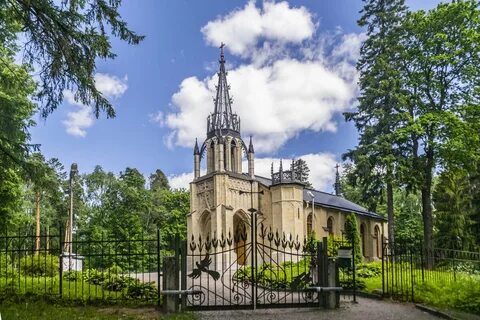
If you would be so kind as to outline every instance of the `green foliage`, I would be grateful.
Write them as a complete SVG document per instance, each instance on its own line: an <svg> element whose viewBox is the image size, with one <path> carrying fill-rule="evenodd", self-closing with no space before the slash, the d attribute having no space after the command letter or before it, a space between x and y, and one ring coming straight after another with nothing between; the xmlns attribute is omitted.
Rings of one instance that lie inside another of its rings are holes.
<svg viewBox="0 0 480 320"><path fill-rule="evenodd" d="M450 309L456 309L476 314L480 314L480 279L476 278L462 278L455 282L451 282L425 283L416 287L416 292L418 300L427 304Z"/></svg>
<svg viewBox="0 0 480 320"><path fill-rule="evenodd" d="M303 159L300 158L296 160L295 159L294 164L296 170L300 175L300 181L304 182L306 185L306 186L311 188L313 186L312 185L309 181L309 176L310 170L307 164Z"/></svg>
<svg viewBox="0 0 480 320"><path fill-rule="evenodd" d="M150 186L150 190L155 191L157 191L163 189L170 189L170 187L168 179L161 169L157 169L155 172L150 175L149 180Z"/></svg>
<svg viewBox="0 0 480 320"><path fill-rule="evenodd" d="M348 239L346 239L339 236L331 235L329 235L328 240L328 244L327 253L329 257L336 257L338 253L338 249L343 246L347 247L352 245L351 244Z"/></svg>
<svg viewBox="0 0 480 320"><path fill-rule="evenodd" d="M474 238L471 233L473 222L471 218L472 214L471 190L470 182L467 173L463 170L449 170L441 173L433 195L436 212L436 221L437 231L435 235L437 247L467 250L474 248Z"/></svg>
<svg viewBox="0 0 480 320"><path fill-rule="evenodd" d="M358 228L358 224L356 216L354 213L349 213L351 214L348 214L345 220L346 233L345 237L346 239L349 243L353 243L355 250L355 255L354 259L357 264L362 262L363 258L363 256L361 250L360 236Z"/></svg>
<svg viewBox="0 0 480 320"><path fill-rule="evenodd" d="M150 300L154 300L157 299L158 291L154 284L154 282L150 282L144 283L138 280L134 281L128 284L126 296L129 298L134 299Z"/></svg>
<svg viewBox="0 0 480 320"><path fill-rule="evenodd" d="M38 98L44 102L41 114L45 117L62 103L65 90L71 90L75 92L75 98L83 104L93 106L97 117L100 111L105 111L110 118L115 115L114 109L110 103L95 86L96 61L100 59L111 59L116 56L112 51L110 36L117 37L130 44L137 44L144 38L130 30L119 14L120 0L112 1L64 1L59 3L45 0L35 1L16 0L0 2L0 11L2 19L0 21L0 40L12 50L21 49L24 58L28 63L36 65L39 69L37 73L41 83L40 90L37 94ZM20 42L13 41L21 33L25 40Z"/></svg>
<svg viewBox="0 0 480 320"><path fill-rule="evenodd" d="M30 276L40 276L53 277L58 274L59 270L59 258L56 256L45 254L39 254L35 255L31 255L22 257L19 262L20 270L23 275Z"/></svg>
<svg viewBox="0 0 480 320"><path fill-rule="evenodd" d="M361 264L357 266L356 267L356 274L358 277L366 279L367 278L371 278L381 276L382 273L381 262L372 262L374 263L365 264Z"/></svg>

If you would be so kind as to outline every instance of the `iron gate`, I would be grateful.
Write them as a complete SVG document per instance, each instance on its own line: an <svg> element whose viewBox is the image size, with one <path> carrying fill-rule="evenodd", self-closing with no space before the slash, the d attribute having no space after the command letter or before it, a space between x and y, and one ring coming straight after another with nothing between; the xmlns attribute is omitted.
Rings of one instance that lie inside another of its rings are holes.
<svg viewBox="0 0 480 320"><path fill-rule="evenodd" d="M260 224L254 228L245 224L232 233L217 235L192 236L182 247L182 260L184 264L181 280L182 288L193 294L184 295L183 305L187 309L246 309L297 306L317 306L324 304L320 296L312 287L326 284L326 272L327 256L322 244L277 232Z"/></svg>

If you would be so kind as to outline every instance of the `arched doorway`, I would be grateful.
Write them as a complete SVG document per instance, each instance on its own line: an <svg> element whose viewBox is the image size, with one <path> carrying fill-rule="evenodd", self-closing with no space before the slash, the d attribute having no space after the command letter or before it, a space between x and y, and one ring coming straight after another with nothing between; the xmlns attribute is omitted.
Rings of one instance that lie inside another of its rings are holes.
<svg viewBox="0 0 480 320"><path fill-rule="evenodd" d="M363 223L361 223L360 228L360 232L361 244L362 254L364 257L366 256L365 251L365 239L366 231L365 224Z"/></svg>
<svg viewBox="0 0 480 320"><path fill-rule="evenodd" d="M329 217L327 221L327 227L329 236L333 236L334 234L333 224L334 225L333 217Z"/></svg>
<svg viewBox="0 0 480 320"><path fill-rule="evenodd" d="M246 250L247 230L245 221L240 213L236 213L233 218L234 234L234 249L237 256L237 265L245 265L247 261L246 256Z"/></svg>
<svg viewBox="0 0 480 320"><path fill-rule="evenodd" d="M381 256L380 251L381 253L381 250L380 245L381 247L380 238L380 230L377 224L374 229L374 233L376 249L376 257L380 258Z"/></svg>

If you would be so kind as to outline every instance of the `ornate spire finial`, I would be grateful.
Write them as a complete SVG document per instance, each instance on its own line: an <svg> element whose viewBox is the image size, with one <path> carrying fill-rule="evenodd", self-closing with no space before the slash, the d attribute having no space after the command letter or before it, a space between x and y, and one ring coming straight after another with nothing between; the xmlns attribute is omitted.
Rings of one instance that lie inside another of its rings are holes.
<svg viewBox="0 0 480 320"><path fill-rule="evenodd" d="M336 176L334 186L335 191L335 195L340 196L341 196L341 186L340 182L339 167L340 167L338 163L337 163L335 167L336 169Z"/></svg>
<svg viewBox="0 0 480 320"><path fill-rule="evenodd" d="M194 155L198 155L200 154L198 145L198 141L196 137L195 142L194 151Z"/></svg>
<svg viewBox="0 0 480 320"><path fill-rule="evenodd" d="M222 41L221 44L219 48L220 48L220 63L224 63L225 62L224 55L224 49L225 45Z"/></svg>
<svg viewBox="0 0 480 320"><path fill-rule="evenodd" d="M283 166L282 159L280 159L280 164L279 171L282 172L283 172Z"/></svg>
<svg viewBox="0 0 480 320"><path fill-rule="evenodd" d="M254 149L252 141L252 137L250 134L250 140L249 144L248 153L254 153Z"/></svg>
<svg viewBox="0 0 480 320"><path fill-rule="evenodd" d="M271 176L273 180L274 170L274 164L272 161L271 166Z"/></svg>
<svg viewBox="0 0 480 320"><path fill-rule="evenodd" d="M207 137L210 138L214 136L223 135L227 132L240 136L240 120L238 116L232 112L232 100L229 94L229 90L230 88L227 82L227 73L225 69L224 42L220 46L220 54L218 78L218 84L216 87L217 92L214 101L214 112L207 118Z"/></svg>

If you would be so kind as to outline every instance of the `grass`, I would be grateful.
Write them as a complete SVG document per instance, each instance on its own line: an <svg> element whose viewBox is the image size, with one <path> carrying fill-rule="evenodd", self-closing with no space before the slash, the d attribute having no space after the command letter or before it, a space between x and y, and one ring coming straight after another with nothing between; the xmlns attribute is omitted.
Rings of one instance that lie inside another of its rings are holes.
<svg viewBox="0 0 480 320"><path fill-rule="evenodd" d="M78 304L83 305L87 303L96 305L115 304L119 304L131 306L150 305L155 305L156 301L141 299L137 299L129 298L125 296L127 288L121 291L110 291L105 289L100 285L91 284L85 281L67 281L64 279L62 283L62 296L60 296L59 287L59 277L42 277L18 276L14 279L0 278L0 301L5 300L17 301L30 300L36 297L63 304Z"/></svg>
<svg viewBox="0 0 480 320"><path fill-rule="evenodd" d="M20 276L15 279L10 279L0 278L0 290L12 291L16 294L21 295L32 295L52 296L60 297L59 288L59 277L42 277ZM62 297L65 299L73 299L84 300L89 298L93 300L100 299L116 299L121 298L121 292L117 292L105 290L99 285L95 285L84 282L67 281L63 280L62 285Z"/></svg>
<svg viewBox="0 0 480 320"><path fill-rule="evenodd" d="M476 275L463 272L456 272L454 277L453 271L433 270L424 270L423 275L421 269L411 269L399 264L397 271L393 273L394 277L397 284L392 288L391 286L389 291L401 298L406 298L411 301L412 299L412 284L413 286L413 301L444 309L459 310L475 314L480 314L480 275ZM378 291L382 292L382 274L376 276L367 278L359 277L366 285L365 291L369 292ZM393 274L389 273L389 278Z"/></svg>
<svg viewBox="0 0 480 320"><path fill-rule="evenodd" d="M162 314L154 308L125 308L117 307L103 308L87 306L81 307L71 307L51 305L45 302L28 302L19 304L0 304L0 312L2 320L8 320L12 319L23 320L55 320L59 319L80 320L88 319L109 320L119 319L126 320L151 320L155 319L178 320L192 320L196 318L193 314L189 313L170 314L168 315Z"/></svg>

